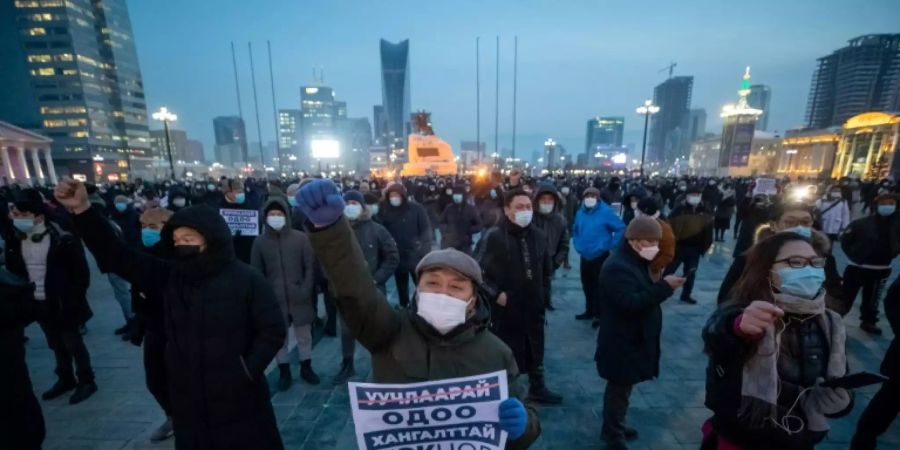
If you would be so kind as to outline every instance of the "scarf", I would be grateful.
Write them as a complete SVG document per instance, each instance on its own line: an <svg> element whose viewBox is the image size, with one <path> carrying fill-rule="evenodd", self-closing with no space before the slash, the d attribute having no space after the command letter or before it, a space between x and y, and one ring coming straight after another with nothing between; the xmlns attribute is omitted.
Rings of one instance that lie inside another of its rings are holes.
<svg viewBox="0 0 900 450"><path fill-rule="evenodd" d="M737 417L752 429L760 429L766 427L770 421L780 428L784 428L778 416L778 398L780 381L777 370L778 360L780 352L781 336L789 322L777 332L773 323L767 327L755 353L743 366L741 394L741 404ZM841 317L836 313L825 308L823 291L816 299L811 300L782 293L775 294L776 304L788 314L795 314L808 316L805 320L816 320L829 342L829 352L826 379L841 377L846 374L846 355L845 351L846 333ZM821 414L807 407L809 402L803 402L803 407L806 418L805 429L812 431L828 431L828 420ZM800 430L785 430L791 435Z"/></svg>

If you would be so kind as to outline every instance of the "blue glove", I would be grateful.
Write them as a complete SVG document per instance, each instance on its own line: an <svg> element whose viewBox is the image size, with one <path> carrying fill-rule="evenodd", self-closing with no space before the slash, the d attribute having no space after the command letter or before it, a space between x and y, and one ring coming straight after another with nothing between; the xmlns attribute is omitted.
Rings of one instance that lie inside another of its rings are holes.
<svg viewBox="0 0 900 450"><path fill-rule="evenodd" d="M507 432L510 439L517 439L525 433L528 418L526 408L521 401L515 398L509 398L500 403L499 408L499 423L500 429Z"/></svg>
<svg viewBox="0 0 900 450"><path fill-rule="evenodd" d="M297 192L295 196L299 207L311 222L318 227L324 227L335 223L342 217L345 205L339 190L331 180L324 179L320 179L311 182L306 185Z"/></svg>

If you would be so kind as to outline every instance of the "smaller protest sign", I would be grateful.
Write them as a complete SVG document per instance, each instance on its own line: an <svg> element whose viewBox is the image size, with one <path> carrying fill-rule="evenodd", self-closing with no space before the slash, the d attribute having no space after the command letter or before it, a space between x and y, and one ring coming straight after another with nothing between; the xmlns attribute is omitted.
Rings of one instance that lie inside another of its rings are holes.
<svg viewBox="0 0 900 450"><path fill-rule="evenodd" d="M230 209L222 208L219 213L224 219L230 230L232 235L251 236L259 236L259 215L258 211L254 210Z"/></svg>
<svg viewBox="0 0 900 450"><path fill-rule="evenodd" d="M498 411L499 405L508 395L506 371L498 371L482 375L411 384L396 384L348 383L358 448L365 450L415 449L419 448L473 450L499 450L504 448L507 436L499 427Z"/></svg>
<svg viewBox="0 0 900 450"><path fill-rule="evenodd" d="M776 180L772 178L757 178L755 182L754 195L758 195L762 194L769 195L776 195L777 193Z"/></svg>

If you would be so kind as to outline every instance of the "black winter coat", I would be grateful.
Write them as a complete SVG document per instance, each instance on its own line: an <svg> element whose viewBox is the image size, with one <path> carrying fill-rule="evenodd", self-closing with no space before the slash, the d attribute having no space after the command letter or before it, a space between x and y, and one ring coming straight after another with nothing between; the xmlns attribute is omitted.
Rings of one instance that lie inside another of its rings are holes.
<svg viewBox="0 0 900 450"><path fill-rule="evenodd" d="M391 205L388 200L383 202L378 215L378 220L390 233L396 242L400 255L400 263L398 269L413 272L417 264L431 249L433 232L424 207L420 204L408 201L406 192L402 185L396 184L387 189L385 198L389 199L389 193L395 191L401 194L402 201L401 205L396 207Z"/></svg>
<svg viewBox="0 0 900 450"><path fill-rule="evenodd" d="M600 284L604 290L604 301L599 304L598 317L600 321L595 359L599 375L608 381L620 384L633 384L657 377L659 373L660 343L662 316L660 304L672 295L673 290L664 280L653 282L650 276L649 261L643 259L631 248L627 241L623 241L619 248L612 251L600 271Z"/></svg>
<svg viewBox="0 0 900 450"><path fill-rule="evenodd" d="M50 239L50 246L47 256L47 266L44 284L46 300L41 303L43 310L41 322L52 326L65 327L80 326L94 316L85 296L90 283L90 273L81 241L72 233L65 231L54 222L47 222L48 233L43 239ZM6 243L5 258L8 270L16 275L30 281L27 269L22 254L21 236L11 231L13 227L0 225L0 230ZM3 217L0 222L9 222L9 218Z"/></svg>
<svg viewBox="0 0 900 450"><path fill-rule="evenodd" d="M121 232L121 238L129 245L136 248L140 248L141 244L141 231L140 216L134 209L132 205L129 205L122 213L115 210L111 213L110 218L119 228Z"/></svg>
<svg viewBox="0 0 900 450"><path fill-rule="evenodd" d="M471 205L464 199L462 203L451 203L444 210L440 217L439 222L441 233L441 248L454 248L467 253L471 251L472 239L473 235L481 231L482 227L481 217L475 207Z"/></svg>
<svg viewBox="0 0 900 450"><path fill-rule="evenodd" d="M891 260L900 254L900 212L888 217L879 216L878 213L858 219L852 222L841 238L841 246L852 263L859 264L882 265L890 265Z"/></svg>
<svg viewBox="0 0 900 450"><path fill-rule="evenodd" d="M551 254L547 247L547 236L534 226L521 228L504 217L499 225L488 230L479 242L474 256L482 268L484 280L482 287L491 301L490 306L492 313L492 332L499 337L512 349L520 369L527 372L532 365L528 362L543 359L535 352L543 352L543 330L545 319L545 308L544 287L552 275L552 265ZM507 294L506 306L497 305L496 301L501 291Z"/></svg>
<svg viewBox="0 0 900 450"><path fill-rule="evenodd" d="M564 207L564 203L554 186L542 186L534 193L534 203L537 204L538 197L545 193L549 193L554 195L555 202L553 211L548 214L543 214L538 211L536 211L533 217L533 225L542 231L547 236L548 248L550 252L554 270L561 266L568 259L570 235L569 231L570 227L567 220L563 215Z"/></svg>
<svg viewBox="0 0 900 450"><path fill-rule="evenodd" d="M400 258L396 243L388 231L381 225L372 221L368 209L356 220L351 222L356 238L375 284L383 289L385 284L394 274L399 264Z"/></svg>
<svg viewBox="0 0 900 450"><path fill-rule="evenodd" d="M24 278L18 277L4 269L0 269L0 355L3 361L0 365L0 432L5 448L31 450L40 449L45 436L45 427L40 405L35 397L26 362L24 327L36 319L39 308L33 298L31 287Z"/></svg>
<svg viewBox="0 0 900 450"><path fill-rule="evenodd" d="M169 377L177 449L283 449L263 371L283 344L286 327L272 288L259 272L235 258L230 231L216 209L204 205L185 208L173 215L163 230L161 244L169 250L173 245L173 229L180 227L189 227L201 233L207 241L207 249L194 258L170 261L128 248L116 239L108 223L93 208L74 217L75 225L96 258L114 269L115 273L138 286L160 285L165 303L166 361Z"/></svg>

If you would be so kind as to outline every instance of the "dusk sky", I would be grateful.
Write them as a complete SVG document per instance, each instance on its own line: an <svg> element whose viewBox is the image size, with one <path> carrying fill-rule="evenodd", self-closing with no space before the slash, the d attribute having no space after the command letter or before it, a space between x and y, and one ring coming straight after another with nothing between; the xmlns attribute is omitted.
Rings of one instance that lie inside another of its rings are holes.
<svg viewBox="0 0 900 450"><path fill-rule="evenodd" d="M312 66L324 68L325 85L335 88L338 99L348 102L348 116L372 118L372 106L381 103L379 39L410 40L412 110L430 110L436 132L453 146L475 137L475 37L481 35L481 137L493 151L494 118L495 36L501 36L500 81L500 148L511 147L513 36L519 37L518 122L518 151L527 158L549 136L576 153L584 150L586 120L597 115L620 115L626 117L626 143L640 144L642 121L633 111L668 74L659 70L676 60L675 75L694 75L692 107L708 110L707 132L719 133L721 124L718 114L723 104L735 102L743 67L750 65L754 83L770 84L773 92L769 129L781 131L802 125L809 85L816 60L861 34L900 32L898 0L682 1L539 1L535 0L451 1L218 0L214 1L132 0L128 1L149 109L167 106L180 116L176 126L205 144L207 156L213 152L213 116L238 114L229 42L236 44L243 109L249 141L257 140L246 42L253 42L263 142L275 140L265 40L272 42L276 99L278 108L299 108L299 86L312 83Z"/></svg>

